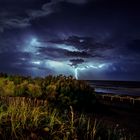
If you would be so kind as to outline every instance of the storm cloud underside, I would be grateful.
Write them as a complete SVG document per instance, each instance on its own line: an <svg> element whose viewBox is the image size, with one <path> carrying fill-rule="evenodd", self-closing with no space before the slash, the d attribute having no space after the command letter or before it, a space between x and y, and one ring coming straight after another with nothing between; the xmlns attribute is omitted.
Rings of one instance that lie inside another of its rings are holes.
<svg viewBox="0 0 140 140"><path fill-rule="evenodd" d="M140 26L140 19L139 17L140 13L138 1L128 1L114 0L113 2L110 0L69 0L29 0L18 1L16 0L1 0L0 3L0 71L12 74L19 74L37 76L43 76L51 74L56 75L61 74L72 75L79 79L120 80L140 80Z"/></svg>

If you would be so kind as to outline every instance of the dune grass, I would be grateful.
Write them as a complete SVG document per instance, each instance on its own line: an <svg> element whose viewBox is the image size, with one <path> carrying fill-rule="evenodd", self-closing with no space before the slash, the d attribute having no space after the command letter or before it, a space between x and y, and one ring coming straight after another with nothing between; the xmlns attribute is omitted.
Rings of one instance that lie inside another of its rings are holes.
<svg viewBox="0 0 140 140"><path fill-rule="evenodd" d="M70 76L68 77L62 75L56 76L50 76L42 78L35 78L19 76L1 75L0 78L0 140L135 140L134 136L128 133L117 124L112 123L108 123L104 120L100 120L97 116L96 118L94 110L98 109L99 102L98 102L93 88L92 88L84 81L77 80Z"/></svg>
<svg viewBox="0 0 140 140"><path fill-rule="evenodd" d="M56 108L52 108L47 104L45 104L45 102L41 105L33 104L34 101L27 99L23 98L19 98L11 97L7 103L6 102L1 100L0 107L0 139L2 140L13 139L24 140L35 139L40 140L44 139L51 140L133 140L135 139L131 136L126 135L126 132L119 128L118 125L114 126L107 126L103 121L96 118L83 113L81 114L74 112L73 108L74 107L70 106L69 110L64 110L64 112L60 111Z"/></svg>

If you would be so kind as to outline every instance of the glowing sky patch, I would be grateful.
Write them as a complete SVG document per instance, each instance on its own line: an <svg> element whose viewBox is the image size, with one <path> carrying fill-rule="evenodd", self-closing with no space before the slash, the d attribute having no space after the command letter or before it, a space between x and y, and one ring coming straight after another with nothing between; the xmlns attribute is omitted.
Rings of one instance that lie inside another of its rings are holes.
<svg viewBox="0 0 140 140"><path fill-rule="evenodd" d="M37 46L41 44L37 41L37 38L32 38L30 42L31 47L32 46Z"/></svg>
<svg viewBox="0 0 140 140"><path fill-rule="evenodd" d="M40 65L42 63L39 61L32 61L31 63L36 65Z"/></svg>
<svg viewBox="0 0 140 140"><path fill-rule="evenodd" d="M85 41L82 39L79 40L81 44L83 42Z"/></svg>
<svg viewBox="0 0 140 140"><path fill-rule="evenodd" d="M41 43L36 39L38 38L31 37L33 38L26 39L25 42L23 49L23 52L26 52L37 53L39 45L40 47L41 45Z"/></svg>
<svg viewBox="0 0 140 140"><path fill-rule="evenodd" d="M21 58L22 61L25 61L27 59L25 58Z"/></svg>
<svg viewBox="0 0 140 140"><path fill-rule="evenodd" d="M34 70L38 71L38 69L43 69L45 70L50 69L56 73L54 74L59 74L72 75L77 79L81 78L80 77L80 71L84 71L86 73L89 71L87 70L93 69L99 71L97 70L102 70L106 68L107 68L108 64L106 63L97 63L90 62L93 60L88 59L88 58L82 62L76 63L73 65L71 64L70 66L70 58L66 56L67 57L63 56L62 55L62 59L61 56L59 60L54 58L46 59L39 59L43 56L41 56L41 51L40 53L39 48L43 47L45 51L46 50L50 48L58 48L61 50L53 52L53 54L54 56L56 52L58 56L59 55L59 51L62 50L66 50L72 52L78 52L82 51L82 49L80 50L75 47L77 46L68 45L64 44L60 44L52 43L45 41L40 42L37 38L38 37L29 37L31 38L27 38L26 42L25 40L24 52L29 52L32 54L31 58L31 62L33 65ZM80 39L79 42L82 43L84 42L84 39ZM79 59L78 57L74 56L74 57L78 59L74 59L78 61ZM25 58L20 59L24 61L25 61ZM51 50L49 53L51 54ZM45 57L45 52L44 55Z"/></svg>
<svg viewBox="0 0 140 140"><path fill-rule="evenodd" d="M90 69L95 69L100 70L104 68L104 67L110 65L108 64L93 64L95 65L92 64L90 65L83 66L85 65L78 67L77 66L74 70L74 74L76 79L78 79L78 72L81 71L87 70Z"/></svg>
<svg viewBox="0 0 140 140"><path fill-rule="evenodd" d="M64 63L58 61L48 60L46 63L46 65L50 65L51 67L60 68L64 67Z"/></svg>
<svg viewBox="0 0 140 140"><path fill-rule="evenodd" d="M45 67L46 69L49 68L53 70L54 72L55 70L55 74L59 74L72 75L73 73L73 71L74 69L66 63L69 63L66 61L59 61L51 60L47 60L43 62L44 69Z"/></svg>
<svg viewBox="0 0 140 140"><path fill-rule="evenodd" d="M105 66L107 64L101 64L97 67L101 68Z"/></svg>
<svg viewBox="0 0 140 140"><path fill-rule="evenodd" d="M70 51L78 51L78 49L73 46L63 44L59 45L60 44L56 45L56 48L64 49Z"/></svg>

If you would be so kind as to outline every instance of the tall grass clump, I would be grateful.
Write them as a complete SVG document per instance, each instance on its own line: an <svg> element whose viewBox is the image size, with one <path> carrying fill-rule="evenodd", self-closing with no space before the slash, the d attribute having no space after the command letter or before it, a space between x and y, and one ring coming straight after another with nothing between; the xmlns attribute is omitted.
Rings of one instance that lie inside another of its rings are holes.
<svg viewBox="0 0 140 140"><path fill-rule="evenodd" d="M26 100L11 100L11 102L7 105L4 107L5 106L1 106L0 119L0 124L2 131L1 129L2 134L5 134L4 137L10 136L18 139L19 135L20 136L22 137L24 133L27 133L24 131L33 131L38 128L41 124L42 116L46 114L47 112L42 111L40 107L32 107L30 103L25 101ZM3 135L0 136L3 137ZM3 128L5 129L2 129Z"/></svg>
<svg viewBox="0 0 140 140"><path fill-rule="evenodd" d="M97 119L97 118L89 116L85 114L83 114L75 113L73 108L71 105L69 110L65 113L60 112L57 108L52 108L47 105L38 105L32 104L32 100L31 100L24 98L18 98L12 97L14 98L10 98L9 102L5 104L5 103L1 101L0 112L0 140L9 139L26 140L33 139L62 140L126 140L133 140L129 138L128 137L125 132L117 126L114 126L110 127L102 121Z"/></svg>
<svg viewBox="0 0 140 140"><path fill-rule="evenodd" d="M117 125L112 125L108 124L102 120L95 118L93 114L88 114L94 111L94 107L98 105L97 99L95 95L94 91L87 83L83 81L77 80L70 76L66 77L61 75L59 76L50 76L43 78L36 78L17 76L12 76L2 75L0 78L0 140L49 140L134 140L134 137L126 135L126 132Z"/></svg>

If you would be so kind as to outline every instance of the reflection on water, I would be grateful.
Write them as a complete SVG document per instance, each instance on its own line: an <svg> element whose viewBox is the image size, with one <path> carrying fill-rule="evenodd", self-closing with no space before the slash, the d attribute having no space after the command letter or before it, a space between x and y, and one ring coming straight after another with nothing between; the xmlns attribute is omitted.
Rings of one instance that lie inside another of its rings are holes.
<svg viewBox="0 0 140 140"><path fill-rule="evenodd" d="M86 81L88 82L90 86L94 88L95 92L100 93L109 93L123 95L139 96L140 96L140 82L122 81Z"/></svg>
<svg viewBox="0 0 140 140"><path fill-rule="evenodd" d="M123 95L129 95L136 96L140 96L140 88L135 89L125 88L126 89L120 88L115 88L117 89L113 88L114 89L110 88L96 87L95 88L95 92L100 93L109 93Z"/></svg>

